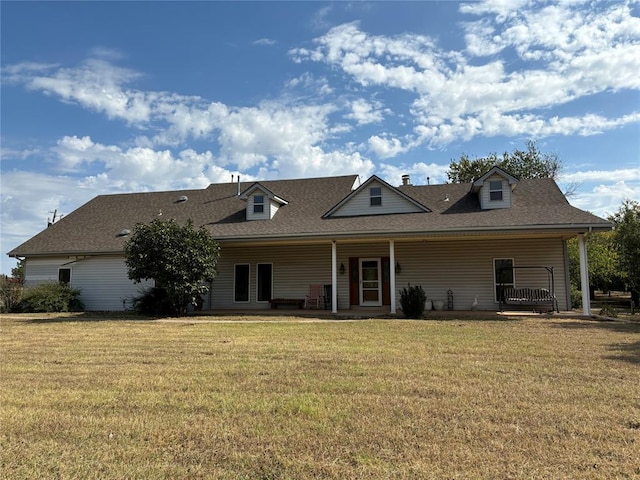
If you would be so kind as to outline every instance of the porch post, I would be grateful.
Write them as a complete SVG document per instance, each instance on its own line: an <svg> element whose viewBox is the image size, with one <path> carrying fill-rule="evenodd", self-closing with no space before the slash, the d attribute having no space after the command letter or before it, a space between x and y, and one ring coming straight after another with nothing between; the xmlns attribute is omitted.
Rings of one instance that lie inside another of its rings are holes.
<svg viewBox="0 0 640 480"><path fill-rule="evenodd" d="M395 262L395 244L394 240L389 240L389 245L390 269L389 267L390 275L390 314L396 314L396 293Z"/></svg>
<svg viewBox="0 0 640 480"><path fill-rule="evenodd" d="M338 313L337 296L337 245L335 239L332 243L332 300L331 298L332 311L333 315Z"/></svg>
<svg viewBox="0 0 640 480"><path fill-rule="evenodd" d="M582 305L583 315L587 316L591 315L590 302L589 280L588 265L587 248L584 236L584 234L579 234L578 237L579 254L581 283L582 297Z"/></svg>

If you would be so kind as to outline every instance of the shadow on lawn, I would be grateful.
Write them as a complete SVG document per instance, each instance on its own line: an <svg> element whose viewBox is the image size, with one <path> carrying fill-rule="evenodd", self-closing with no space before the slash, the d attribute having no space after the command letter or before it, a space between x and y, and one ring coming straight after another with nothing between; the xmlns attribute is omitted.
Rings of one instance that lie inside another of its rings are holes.
<svg viewBox="0 0 640 480"><path fill-rule="evenodd" d="M86 323L95 322L118 321L147 321L156 320L159 318L140 315L135 313L131 313L125 312L121 313L107 312L103 313L95 312L79 312L77 313L43 315L33 314L20 314L21 318L17 320L22 323L39 324L68 323L77 322L82 322Z"/></svg>
<svg viewBox="0 0 640 480"><path fill-rule="evenodd" d="M557 322L553 324L555 327L562 328L579 330L592 329L602 329L617 333L636 334L640 334L640 323L612 321L576 321L574 322ZM608 349L612 354L605 357L606 359L626 361L635 364L640 364L640 339L639 341L628 343L623 342L610 344Z"/></svg>

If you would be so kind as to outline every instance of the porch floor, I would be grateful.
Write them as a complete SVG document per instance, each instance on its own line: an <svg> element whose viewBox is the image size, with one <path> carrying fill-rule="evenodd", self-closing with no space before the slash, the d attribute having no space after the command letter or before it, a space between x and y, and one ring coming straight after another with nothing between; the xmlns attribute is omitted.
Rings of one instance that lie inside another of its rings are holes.
<svg viewBox="0 0 640 480"><path fill-rule="evenodd" d="M273 309L259 309L241 310L233 309L192 312L188 315L194 317L200 316L255 317L295 317L312 319L331 320L362 319L404 319L404 314L400 310L395 314L390 314L390 307L380 307L342 309L334 314L331 310L315 309L287 309L283 308ZM541 313L530 311L445 310L432 310L425 313L424 319L431 320L503 320L511 318L526 317L572 318L585 318L580 312L568 311Z"/></svg>

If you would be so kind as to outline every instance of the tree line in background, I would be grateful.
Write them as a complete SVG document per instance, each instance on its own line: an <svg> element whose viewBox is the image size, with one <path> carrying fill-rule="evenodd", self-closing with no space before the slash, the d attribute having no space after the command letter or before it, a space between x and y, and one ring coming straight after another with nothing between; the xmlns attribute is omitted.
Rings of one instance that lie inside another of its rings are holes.
<svg viewBox="0 0 640 480"><path fill-rule="evenodd" d="M147 225L139 224L124 248L129 278L137 283L145 279L154 279L157 286L135 301L142 313L184 313L190 302L197 308L197 298L208 289L202 281L210 282L215 275L217 261L220 255L220 246L204 228L195 229L192 223L182 226L173 221L155 220ZM615 214L607 218L614 224L611 232L589 234L587 240L590 285L592 290L610 290L631 291L636 305L640 305L638 294L640 287L640 203L627 199ZM498 155L494 153L482 158L470 159L465 154L457 161L451 160L447 180L451 183L472 182L496 165L517 178L556 178L563 167L557 154L541 153L534 141L527 141L526 150L516 150ZM24 262L20 261L12 271L11 278L4 275L0 278L0 307L1 311L55 308L71 311L81 306L78 297L80 292L67 286L47 286L24 289ZM579 300L580 278L577 238L567 242L573 300Z"/></svg>

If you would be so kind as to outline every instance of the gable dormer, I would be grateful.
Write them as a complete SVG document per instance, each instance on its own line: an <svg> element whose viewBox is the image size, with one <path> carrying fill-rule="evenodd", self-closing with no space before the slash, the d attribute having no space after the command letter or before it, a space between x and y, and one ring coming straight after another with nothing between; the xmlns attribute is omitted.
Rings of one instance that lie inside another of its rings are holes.
<svg viewBox="0 0 640 480"><path fill-rule="evenodd" d="M412 198L378 177L374 175L353 191L339 203L326 213L322 218L355 216L376 215L409 213L430 212L429 209Z"/></svg>
<svg viewBox="0 0 640 480"><path fill-rule="evenodd" d="M256 220L268 220L273 218L280 207L288 204L288 202L274 194L273 192L259 183L255 183L240 194L240 199L247 201L246 214L246 219L251 221Z"/></svg>
<svg viewBox="0 0 640 480"><path fill-rule="evenodd" d="M472 191L478 195L482 209L491 209L510 208L512 205L512 192L516 187L519 180L498 167L494 167L475 181L472 185Z"/></svg>

